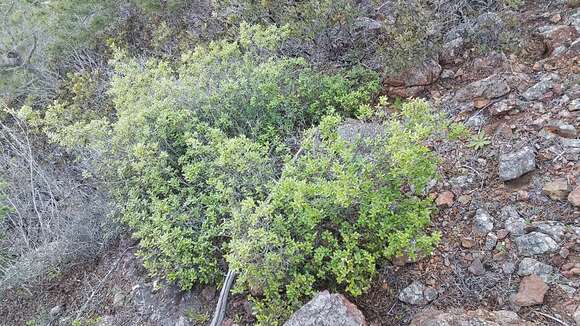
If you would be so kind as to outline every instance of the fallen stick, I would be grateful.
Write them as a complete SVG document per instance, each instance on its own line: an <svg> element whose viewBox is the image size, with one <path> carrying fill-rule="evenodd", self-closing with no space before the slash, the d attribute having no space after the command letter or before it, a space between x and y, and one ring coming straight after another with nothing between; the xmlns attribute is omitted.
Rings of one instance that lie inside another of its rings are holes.
<svg viewBox="0 0 580 326"><path fill-rule="evenodd" d="M210 326L221 326L222 322L224 318L227 305L228 296L235 277L235 272L229 268L222 288L220 294L217 305L215 310L213 319Z"/></svg>

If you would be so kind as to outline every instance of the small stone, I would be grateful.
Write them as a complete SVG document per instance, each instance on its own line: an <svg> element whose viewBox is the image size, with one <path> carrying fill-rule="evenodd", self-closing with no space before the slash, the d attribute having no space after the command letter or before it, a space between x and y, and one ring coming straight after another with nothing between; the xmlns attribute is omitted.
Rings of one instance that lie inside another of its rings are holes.
<svg viewBox="0 0 580 326"><path fill-rule="evenodd" d="M524 235L525 231L525 220L522 218L520 216L516 209L512 206L505 206L502 210L500 214L501 218L505 221L505 229L514 236Z"/></svg>
<svg viewBox="0 0 580 326"><path fill-rule="evenodd" d="M455 101L463 102L479 98L492 99L507 95L511 90L504 77L498 74L496 74L484 79L476 81L458 90L455 95Z"/></svg>
<svg viewBox="0 0 580 326"><path fill-rule="evenodd" d="M57 305L50 309L49 313L50 317L54 318L61 314L63 311L63 306L61 305Z"/></svg>
<svg viewBox="0 0 580 326"><path fill-rule="evenodd" d="M504 262L502 265L502 270L504 274L512 274L515 270L515 264L512 262L511 262L507 261L509 262Z"/></svg>
<svg viewBox="0 0 580 326"><path fill-rule="evenodd" d="M476 241L474 239L468 238L462 238L461 241L462 248L463 247L467 249L474 247L476 245Z"/></svg>
<svg viewBox="0 0 580 326"><path fill-rule="evenodd" d="M524 258L520 263L518 271L518 275L523 276L535 275L541 278L545 282L549 282L553 271L553 267L547 264L543 263L531 258Z"/></svg>
<svg viewBox="0 0 580 326"><path fill-rule="evenodd" d="M475 215L474 224L473 228L476 233L485 234L486 234L491 231L492 231L494 225L493 222L493 217L483 209L478 209Z"/></svg>
<svg viewBox="0 0 580 326"><path fill-rule="evenodd" d="M576 111L580 111L580 99L573 99L568 105L568 111L574 112Z"/></svg>
<svg viewBox="0 0 580 326"><path fill-rule="evenodd" d="M424 296L426 301L429 302L430 302L436 299L438 296L437 290L431 287L426 287L424 291Z"/></svg>
<svg viewBox="0 0 580 326"><path fill-rule="evenodd" d="M542 233L546 234L550 236L557 242L561 242L566 232L566 227L563 223L555 221L544 221L542 222L536 222L532 224L533 228Z"/></svg>
<svg viewBox="0 0 580 326"><path fill-rule="evenodd" d="M477 259L474 259L468 269L470 273L475 274L473 275L479 276L483 275L485 273L485 269L483 264L479 258L475 258Z"/></svg>
<svg viewBox="0 0 580 326"><path fill-rule="evenodd" d="M499 164L499 176L502 181L507 181L515 179L525 174L534 170L536 165L535 158L535 154L531 147L525 147L517 151L505 154L500 155Z"/></svg>
<svg viewBox="0 0 580 326"><path fill-rule="evenodd" d="M113 306L116 307L122 307L124 304L126 298L124 294L120 291L119 291L115 293L113 297Z"/></svg>
<svg viewBox="0 0 580 326"><path fill-rule="evenodd" d="M436 200L436 205L439 207L451 207L454 201L454 196L453 192L449 191L442 192L444 193L439 194Z"/></svg>
<svg viewBox="0 0 580 326"><path fill-rule="evenodd" d="M424 305L430 302L436 298L436 292L434 289L426 287L420 282L415 281L399 293L398 299L403 302L408 304L415 305Z"/></svg>
<svg viewBox="0 0 580 326"><path fill-rule="evenodd" d="M553 24L560 22L561 20L561 15L558 13L555 14L550 17L550 22L555 23Z"/></svg>
<svg viewBox="0 0 580 326"><path fill-rule="evenodd" d="M525 256L530 256L543 254L549 252L555 252L559 248L557 243L549 236L543 233L537 232L532 232L515 238L515 244L517 245L519 254Z"/></svg>
<svg viewBox="0 0 580 326"><path fill-rule="evenodd" d="M545 194L554 200L565 200L571 191L571 189L566 178L560 178L549 182L544 185L543 190Z"/></svg>
<svg viewBox="0 0 580 326"><path fill-rule="evenodd" d="M529 198L529 193L527 191L521 190L519 191L518 191L516 196L518 201L527 201Z"/></svg>
<svg viewBox="0 0 580 326"><path fill-rule="evenodd" d="M541 100L548 91L554 87L554 82L549 78L545 78L531 87L526 90L522 95L526 100L530 101Z"/></svg>
<svg viewBox="0 0 580 326"><path fill-rule="evenodd" d="M490 114L493 116L497 116L502 115L510 111L513 107L510 103L510 101L508 100L504 100L499 102L498 102L491 105L489 109Z"/></svg>
<svg viewBox="0 0 580 326"><path fill-rule="evenodd" d="M498 238L494 233L488 233L486 237L486 238L484 246L484 250L489 251L493 250L497 244Z"/></svg>
<svg viewBox="0 0 580 326"><path fill-rule="evenodd" d="M562 258L567 258L569 256L570 252L568 248L566 248L564 247L560 249L559 254Z"/></svg>
<svg viewBox="0 0 580 326"><path fill-rule="evenodd" d="M580 186L577 186L568 196L567 198L568 200L573 206L580 207Z"/></svg>
<svg viewBox="0 0 580 326"><path fill-rule="evenodd" d="M515 298L515 303L519 306L525 307L528 306L538 305L543 303L545 294L549 288L544 282L541 278L535 275L531 275L523 278L520 284L519 290Z"/></svg>
<svg viewBox="0 0 580 326"><path fill-rule="evenodd" d="M451 79L455 77L455 73L451 70L450 69L446 69L442 71L441 76L442 79Z"/></svg>

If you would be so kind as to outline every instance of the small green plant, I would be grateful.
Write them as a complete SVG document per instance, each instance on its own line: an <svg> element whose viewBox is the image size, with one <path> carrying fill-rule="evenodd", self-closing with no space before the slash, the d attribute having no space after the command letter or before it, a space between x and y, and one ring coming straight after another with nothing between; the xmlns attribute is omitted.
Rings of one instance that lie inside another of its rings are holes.
<svg viewBox="0 0 580 326"><path fill-rule="evenodd" d="M470 132L468 128L462 123L454 122L449 125L448 138L451 140L456 140L463 139L467 138L470 134Z"/></svg>
<svg viewBox="0 0 580 326"><path fill-rule="evenodd" d="M475 150L479 150L484 148L488 145L492 143L491 142L484 132L480 130L480 132L472 136L472 138L469 144L468 143L468 147L472 148Z"/></svg>
<svg viewBox="0 0 580 326"><path fill-rule="evenodd" d="M190 308L185 311L185 317L192 322L197 325L207 325L210 319L210 315L207 313L199 312L194 309L195 308Z"/></svg>
<svg viewBox="0 0 580 326"><path fill-rule="evenodd" d="M36 326L37 324L35 320L30 320L26 321L26 326Z"/></svg>

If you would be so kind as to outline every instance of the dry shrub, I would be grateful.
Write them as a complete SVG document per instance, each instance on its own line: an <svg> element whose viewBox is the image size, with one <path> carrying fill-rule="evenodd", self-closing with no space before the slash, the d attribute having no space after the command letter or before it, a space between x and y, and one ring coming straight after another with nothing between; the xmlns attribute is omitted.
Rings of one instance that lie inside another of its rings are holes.
<svg viewBox="0 0 580 326"><path fill-rule="evenodd" d="M58 272L69 265L97 257L112 241L119 232L118 227L109 219L108 214L112 209L109 200L94 181L83 177L79 165L72 161L58 147L46 144L22 121L12 116L5 116L0 121L0 177L6 184L0 191L9 212L0 225L0 256L6 257L0 266L0 290L17 286L25 286L44 276L48 272Z"/></svg>

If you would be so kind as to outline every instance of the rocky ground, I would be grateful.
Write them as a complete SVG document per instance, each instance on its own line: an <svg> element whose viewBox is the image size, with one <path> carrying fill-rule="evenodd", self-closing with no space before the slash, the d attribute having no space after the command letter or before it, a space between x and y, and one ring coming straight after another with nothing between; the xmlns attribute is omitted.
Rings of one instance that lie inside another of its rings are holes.
<svg viewBox="0 0 580 326"><path fill-rule="evenodd" d="M495 52L480 54L466 46L459 31L450 34L438 60L429 60L395 78L386 79L385 90L390 96L419 96L427 98L433 105L482 135L479 142L467 140L431 144L444 160L440 170L442 178L429 190L439 209L433 220L433 229L442 232L442 240L434 254L411 263L403 257L383 266L378 280L369 292L358 299L323 292L294 315L287 325L515 325L580 325L580 76L580 7L560 1L539 1L519 13L529 33L528 47L519 55L508 56ZM125 242L91 267L81 266L69 275L61 275L27 294L6 296L0 310L0 316L8 316L9 324L24 325L29 317L16 316L18 310L6 311L6 307L17 304L54 325L65 325L77 316L94 316L95 325L206 325L216 300L216 288L200 288L184 294L145 275L134 253L134 243ZM231 299L226 325L251 323L251 305L240 296Z"/></svg>

